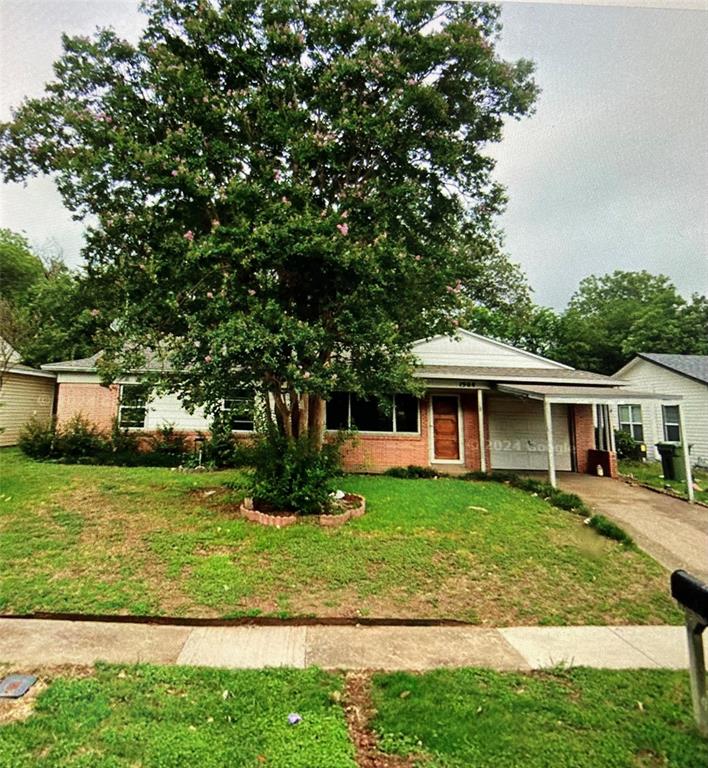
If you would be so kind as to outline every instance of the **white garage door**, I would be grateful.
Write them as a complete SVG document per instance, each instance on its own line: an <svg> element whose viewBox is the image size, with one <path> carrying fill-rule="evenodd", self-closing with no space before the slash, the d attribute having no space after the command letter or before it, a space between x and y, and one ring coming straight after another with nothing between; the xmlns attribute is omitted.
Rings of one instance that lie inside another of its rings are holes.
<svg viewBox="0 0 708 768"><path fill-rule="evenodd" d="M548 468L546 434L543 406L540 401L521 399L510 397L490 397L487 402L489 417L490 456L492 469L525 470L543 470ZM551 406L556 470L571 470L571 451L569 433L567 406L555 404Z"/></svg>

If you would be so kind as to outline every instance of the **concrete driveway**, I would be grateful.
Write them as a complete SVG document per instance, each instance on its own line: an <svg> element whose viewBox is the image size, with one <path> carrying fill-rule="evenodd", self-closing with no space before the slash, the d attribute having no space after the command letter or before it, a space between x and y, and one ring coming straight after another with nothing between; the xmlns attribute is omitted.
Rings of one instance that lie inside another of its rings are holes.
<svg viewBox="0 0 708 768"><path fill-rule="evenodd" d="M639 487L631 486L619 480L569 473L559 473L558 480L561 488L579 495L593 511L614 521L632 535L636 543L670 571L681 568L708 582L708 508L696 505Z"/></svg>

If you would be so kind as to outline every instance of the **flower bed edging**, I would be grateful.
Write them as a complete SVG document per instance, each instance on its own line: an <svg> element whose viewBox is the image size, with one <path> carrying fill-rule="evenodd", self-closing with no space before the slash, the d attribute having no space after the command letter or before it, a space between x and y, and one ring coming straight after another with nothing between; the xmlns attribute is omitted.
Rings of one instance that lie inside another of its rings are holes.
<svg viewBox="0 0 708 768"><path fill-rule="evenodd" d="M253 508L252 498L245 498L239 508L240 514L249 521L263 525L279 528L285 527L295 524L300 516L295 514L291 515L277 515L261 512ZM358 501L357 506L335 515L330 514L317 516L318 522L323 527L337 527L342 525L352 518L362 517L366 510L366 502L364 497L357 494L347 494L355 497Z"/></svg>

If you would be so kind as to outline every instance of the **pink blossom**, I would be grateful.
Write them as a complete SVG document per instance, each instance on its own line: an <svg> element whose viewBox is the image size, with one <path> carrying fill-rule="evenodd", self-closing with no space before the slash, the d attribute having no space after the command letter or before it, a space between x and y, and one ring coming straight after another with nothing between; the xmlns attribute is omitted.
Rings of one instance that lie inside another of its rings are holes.
<svg viewBox="0 0 708 768"><path fill-rule="evenodd" d="M95 308L90 311L91 316L96 317L100 315L100 310L96 308Z"/></svg>
<svg viewBox="0 0 708 768"><path fill-rule="evenodd" d="M283 204L288 205L290 204L290 202L287 197L288 196L282 196L281 201Z"/></svg>
<svg viewBox="0 0 708 768"><path fill-rule="evenodd" d="M346 210L341 213L341 218L345 219L348 218L348 210L347 212Z"/></svg>
<svg viewBox="0 0 708 768"><path fill-rule="evenodd" d="M456 327L459 326L459 321L458 319L454 319L450 322L452 322L452 325Z"/></svg>
<svg viewBox="0 0 708 768"><path fill-rule="evenodd" d="M255 289L250 289L249 288L248 293L250 296L254 296L256 293Z"/></svg>
<svg viewBox="0 0 708 768"><path fill-rule="evenodd" d="M173 169L171 173L172 176L175 177L179 174L179 171L177 169Z"/></svg>
<svg viewBox="0 0 708 768"><path fill-rule="evenodd" d="M416 261L420 261L421 260L421 256L419 255L417 255L414 257Z"/></svg>
<svg viewBox="0 0 708 768"><path fill-rule="evenodd" d="M275 169L274 172L274 178L276 181L280 181L282 174L280 169Z"/></svg>
<svg viewBox="0 0 708 768"><path fill-rule="evenodd" d="M208 354L204 357L204 361L207 363L211 363L213 360L212 356Z"/></svg>
<svg viewBox="0 0 708 768"><path fill-rule="evenodd" d="M212 299L214 298L214 295L212 291L208 291L206 294L207 298Z"/></svg>
<svg viewBox="0 0 708 768"><path fill-rule="evenodd" d="M186 232L185 232L183 236L188 241L192 242L194 238L194 233L190 230Z"/></svg>
<svg viewBox="0 0 708 768"><path fill-rule="evenodd" d="M349 230L348 225L347 223L340 223L336 225L336 226L339 231L341 235L345 236L347 235Z"/></svg>
<svg viewBox="0 0 708 768"><path fill-rule="evenodd" d="M309 371L305 371L303 374L303 378L305 379L309 379L311 375Z"/></svg>

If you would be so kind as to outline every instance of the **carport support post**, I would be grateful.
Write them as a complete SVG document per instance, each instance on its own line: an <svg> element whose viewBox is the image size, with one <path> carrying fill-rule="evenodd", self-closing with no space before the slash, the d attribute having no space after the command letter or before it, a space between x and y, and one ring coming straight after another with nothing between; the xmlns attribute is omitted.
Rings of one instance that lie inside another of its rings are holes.
<svg viewBox="0 0 708 768"><path fill-rule="evenodd" d="M685 472L688 499L690 503L694 503L694 496L693 481L690 460L689 447L685 425L683 410L682 406L678 404L679 422L679 426L683 457Z"/></svg>
<svg viewBox="0 0 708 768"><path fill-rule="evenodd" d="M546 430L548 463L548 476L551 487L557 488L556 476L552 421L551 414L551 405L547 398L543 399Z"/></svg>
<svg viewBox="0 0 708 768"><path fill-rule="evenodd" d="M481 389L477 389L478 428L480 449L480 468L483 473L487 471L486 461L485 438L483 404L483 393Z"/></svg>

